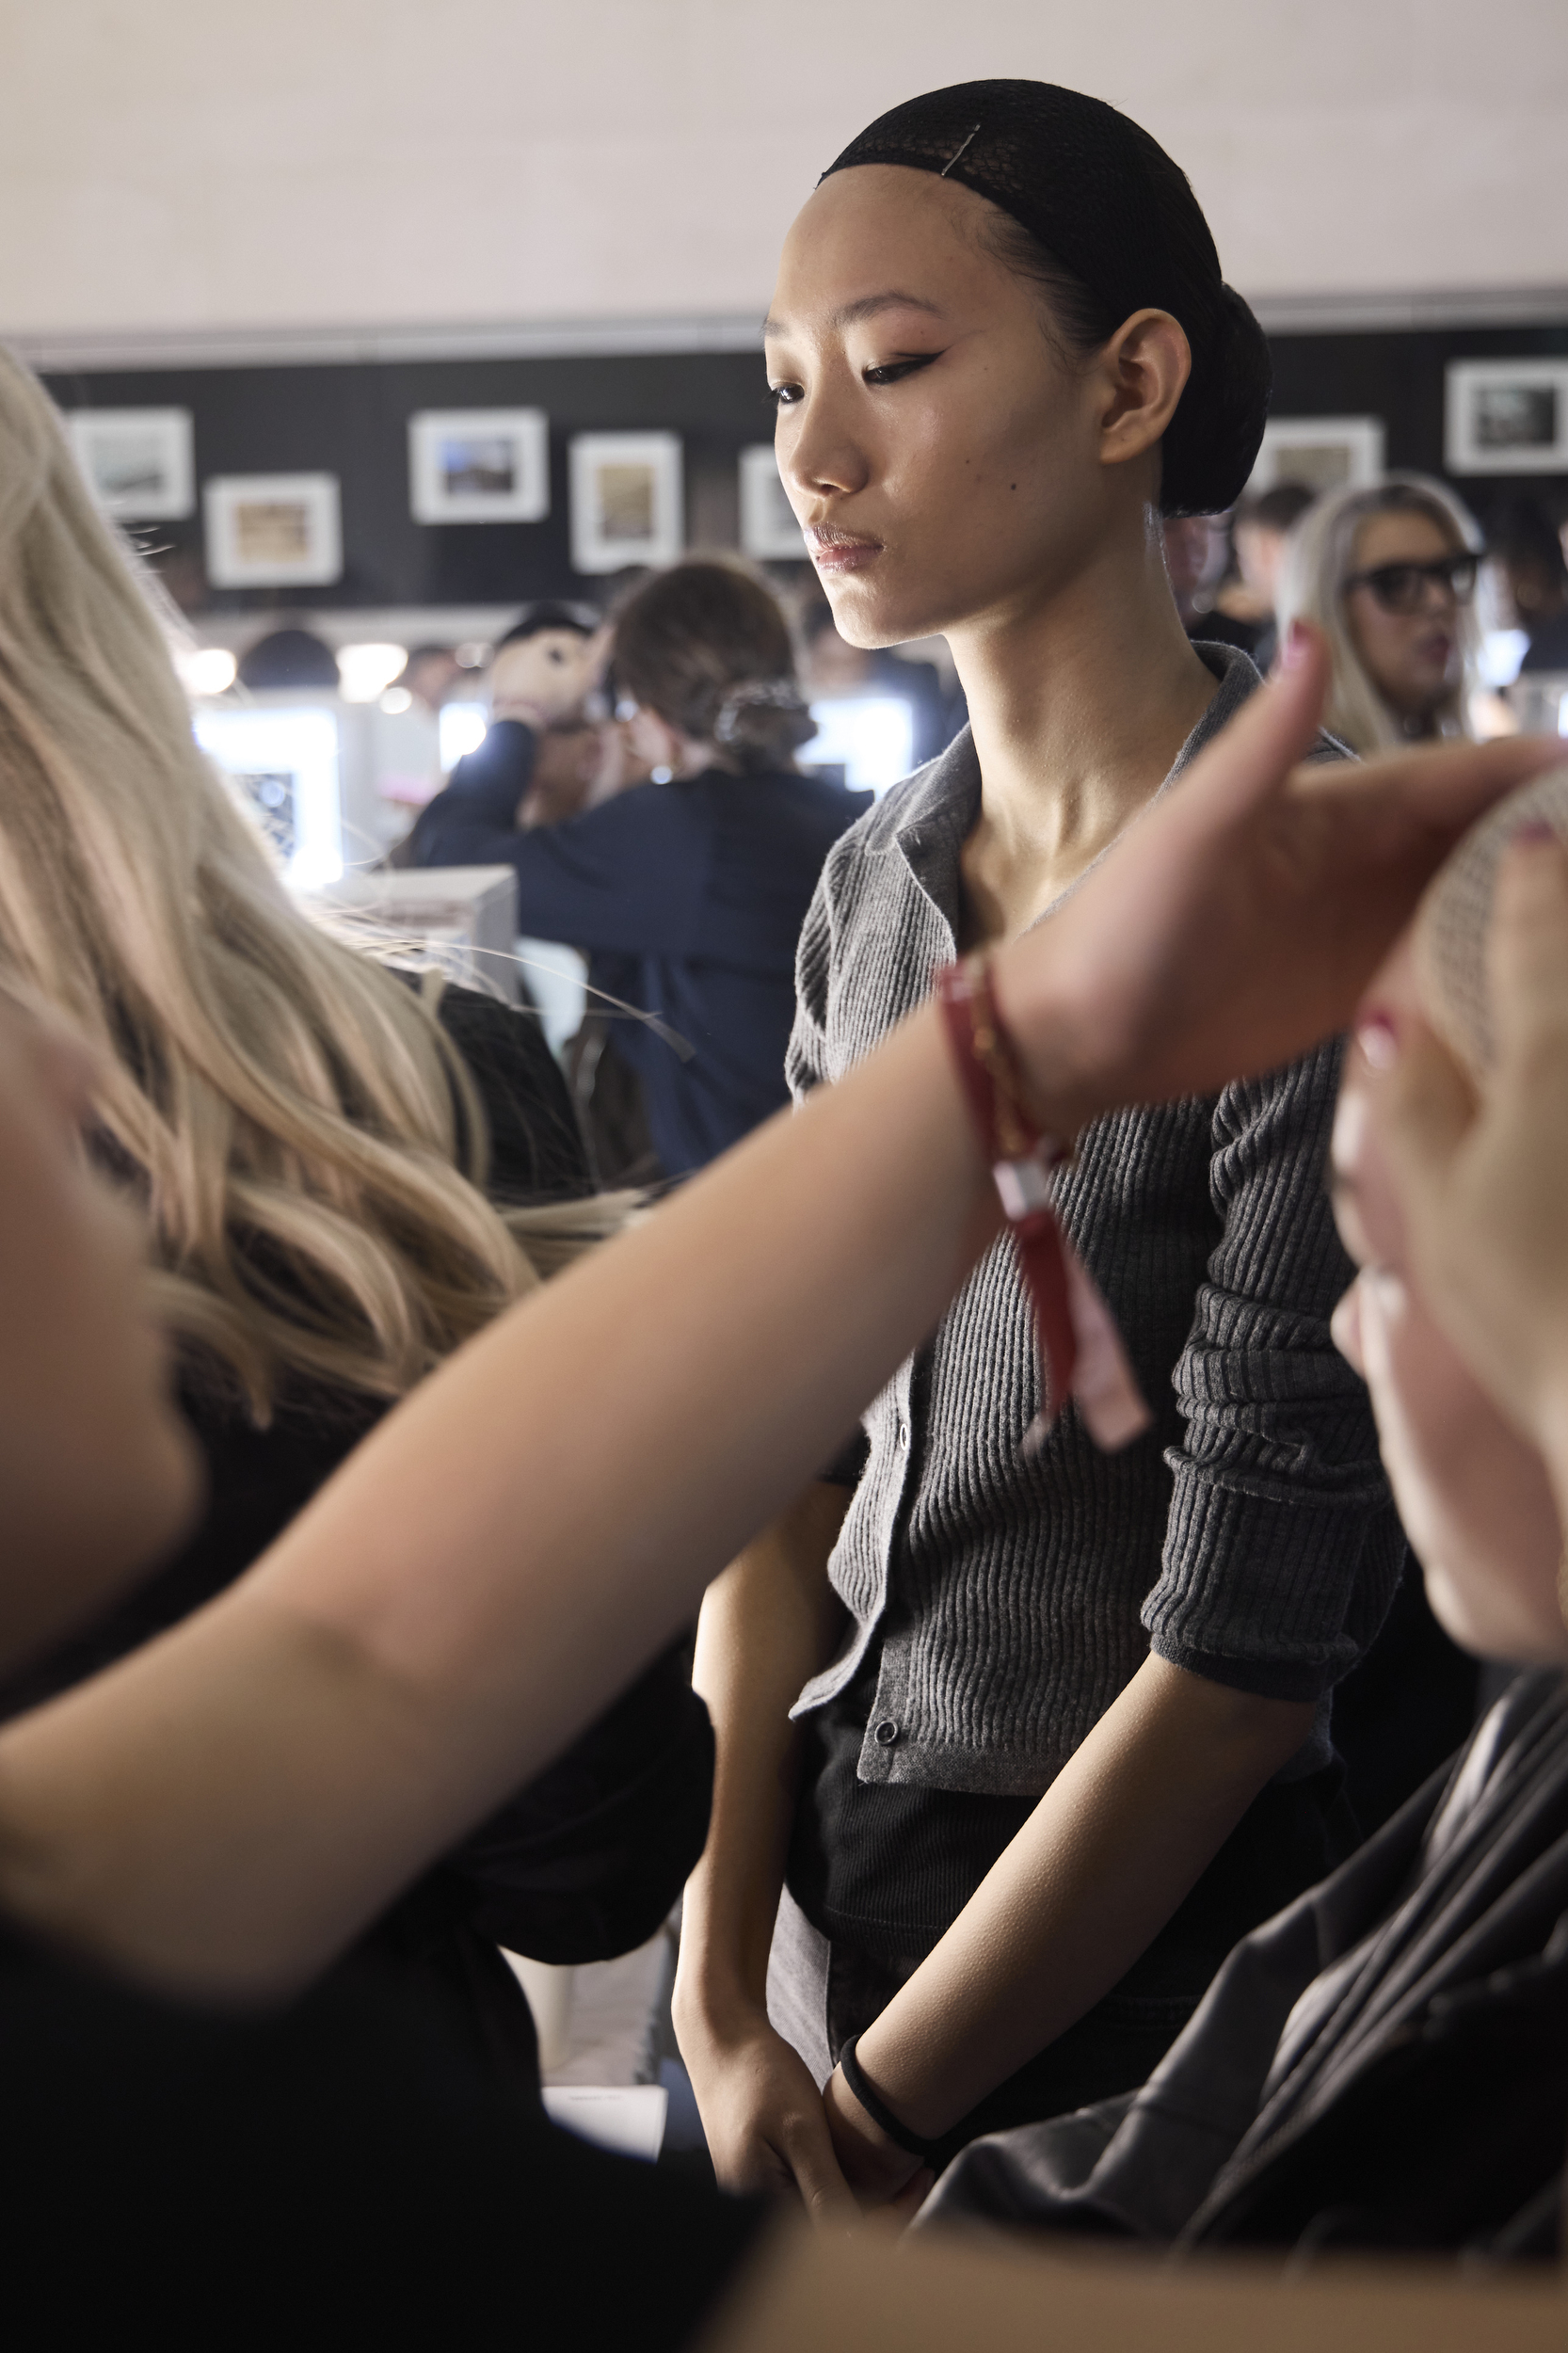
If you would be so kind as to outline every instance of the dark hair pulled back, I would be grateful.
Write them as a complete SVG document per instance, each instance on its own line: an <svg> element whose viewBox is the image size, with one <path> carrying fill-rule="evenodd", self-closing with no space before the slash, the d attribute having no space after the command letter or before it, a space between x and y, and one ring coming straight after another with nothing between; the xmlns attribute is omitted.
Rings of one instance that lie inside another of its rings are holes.
<svg viewBox="0 0 1568 2353"><path fill-rule="evenodd" d="M1161 442L1161 511L1170 516L1216 512L1233 505L1253 470L1268 411L1272 376L1267 341L1248 305L1224 281L1210 232L1186 177L1148 133L1102 102L1041 82L997 80L963 84L912 100L877 120L829 168L831 171L870 164L899 165L954 179L996 207L1000 216L988 243L999 259L1042 285L1059 338L1072 356L1088 357L1140 308L1164 309L1179 321L1192 346L1192 373Z"/></svg>
<svg viewBox="0 0 1568 2353"><path fill-rule="evenodd" d="M744 774L788 767L795 750L816 731L797 685L792 643L782 611L770 590L736 565L694 559L655 575L633 589L616 616L612 664L616 688L697 743L715 742Z"/></svg>

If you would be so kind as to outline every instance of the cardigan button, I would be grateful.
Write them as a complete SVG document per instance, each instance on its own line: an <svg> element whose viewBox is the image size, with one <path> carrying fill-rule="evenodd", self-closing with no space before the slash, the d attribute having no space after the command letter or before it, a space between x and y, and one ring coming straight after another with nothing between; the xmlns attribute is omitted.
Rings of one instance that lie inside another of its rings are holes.
<svg viewBox="0 0 1568 2353"><path fill-rule="evenodd" d="M896 1722L890 1720L883 1720L874 1726L873 1737L878 1744L886 1747L894 1743L898 1737L899 1728Z"/></svg>

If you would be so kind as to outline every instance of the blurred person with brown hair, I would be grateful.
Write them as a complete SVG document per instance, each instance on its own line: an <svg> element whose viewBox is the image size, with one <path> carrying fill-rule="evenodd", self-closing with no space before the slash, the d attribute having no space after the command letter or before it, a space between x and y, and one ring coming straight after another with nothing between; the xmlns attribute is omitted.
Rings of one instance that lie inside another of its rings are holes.
<svg viewBox="0 0 1568 2353"><path fill-rule="evenodd" d="M619 694L635 706L630 737L659 780L633 788L562 824L529 826L510 776L497 777L473 755L424 813L415 836L417 864L511 863L518 876L520 930L531 936L562 941L615 962L616 996L649 1021L627 1020L617 1032L620 1052L639 1076L660 1172L675 1177L699 1167L788 1101L783 1064L792 1018L795 944L827 851L870 800L796 771L793 753L815 731L798 686L789 630L773 593L736 564L692 560L647 579L631 591L615 621L611 659ZM497 709L533 738L553 708L536 696L531 719L511 689Z"/></svg>
<svg viewBox="0 0 1568 2353"><path fill-rule="evenodd" d="M1328 730L1361 756L1413 741L1471 734L1466 701L1480 643L1473 604L1481 540L1473 520L1452 493L1432 478L1404 472L1373 487L1343 488L1317 501L1292 532L1279 580L1279 625L1283 632L1299 616L1323 630L1334 656L1334 681L1325 721Z"/></svg>

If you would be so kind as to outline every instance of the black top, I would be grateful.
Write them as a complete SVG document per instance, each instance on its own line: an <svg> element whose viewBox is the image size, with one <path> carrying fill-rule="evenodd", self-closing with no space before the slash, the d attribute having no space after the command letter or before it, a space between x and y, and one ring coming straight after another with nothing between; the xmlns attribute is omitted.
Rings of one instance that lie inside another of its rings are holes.
<svg viewBox="0 0 1568 2353"><path fill-rule="evenodd" d="M531 2094L536 2080L531 2022L515 1980L493 1948L499 1944L546 1961L586 1961L631 1949L656 1932L705 1843L713 1745L705 1707L692 1691L682 1645L677 1645L646 1673L586 1736L420 1881L371 1933L385 1968L394 1968L478 2041L487 2057ZM193 1536L167 1565L54 1652L0 1683L0 1721L18 1714L92 1674L176 1624L233 1582L270 1545L388 1408L386 1401L298 1379L287 1385L269 1426L259 1430L216 1369L191 1362L181 1383L181 1402L200 1445L208 1475L208 1510ZM478 1084L491 1138L491 1193L512 1204L586 1191L586 1163L562 1078L534 1018L472 991L447 989L439 1015Z"/></svg>
<svg viewBox="0 0 1568 2353"><path fill-rule="evenodd" d="M519 932L620 957L618 994L677 1035L678 1047L649 1026L629 1021L617 1028L616 1043L642 1080L653 1142L666 1172L679 1176L704 1164L789 1101L782 1067L793 1013L793 960L799 932L828 850L872 799L802 775L707 773L692 779L638 787L562 825L518 831L514 816L533 769L535 734L519 721L500 721L422 813L409 842L413 863L424 866L510 863L517 872Z"/></svg>
<svg viewBox="0 0 1568 2353"><path fill-rule="evenodd" d="M97 1977L0 1928L0 2202L6 2215L8 2342L20 2347L148 2343L178 2347L580 2345L668 2353L691 2342L758 2236L765 2212L665 2170L597 2152L500 2096L462 2048L363 1959L279 2015L240 2017L181 2009Z"/></svg>

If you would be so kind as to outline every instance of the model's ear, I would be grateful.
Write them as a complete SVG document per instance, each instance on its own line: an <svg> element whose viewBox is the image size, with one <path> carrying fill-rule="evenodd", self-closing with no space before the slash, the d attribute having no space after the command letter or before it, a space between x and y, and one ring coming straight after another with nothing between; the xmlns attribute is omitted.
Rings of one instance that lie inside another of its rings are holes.
<svg viewBox="0 0 1568 2353"><path fill-rule="evenodd" d="M1094 364L1102 380L1103 401L1100 413L1101 458L1107 464L1126 463L1154 448L1165 433L1192 370L1192 352L1184 328L1168 312L1144 309L1132 314L1104 346Z"/></svg>

